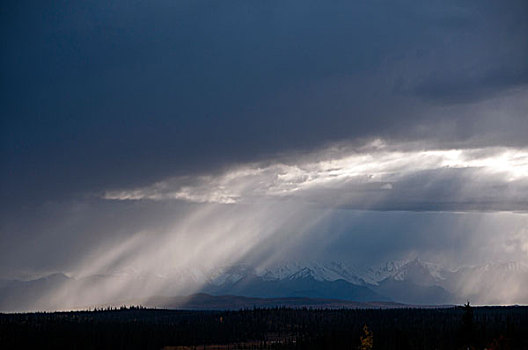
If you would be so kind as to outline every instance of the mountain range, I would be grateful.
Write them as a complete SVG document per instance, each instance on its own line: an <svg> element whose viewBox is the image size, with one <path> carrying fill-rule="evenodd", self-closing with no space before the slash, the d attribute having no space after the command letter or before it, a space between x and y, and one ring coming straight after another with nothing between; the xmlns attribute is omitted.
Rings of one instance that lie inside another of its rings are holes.
<svg viewBox="0 0 528 350"><path fill-rule="evenodd" d="M264 299L297 298L313 299L309 304L316 300L338 300L342 302L371 303L400 303L412 305L435 305L460 304L469 299L476 304L528 304L528 265L519 262L503 263L461 267L453 270L417 259L406 261L391 261L378 266L360 269L342 262L284 262L261 268L246 264L238 264L206 269L198 267L176 271L163 275L144 274L132 271L74 278L59 273L28 281L0 279L0 311L48 310L118 304L133 300L148 301L150 306L156 306L156 301L199 293L206 295ZM183 303L172 302L182 307ZM254 304L267 304L262 301ZM160 307L167 304L159 302Z"/></svg>

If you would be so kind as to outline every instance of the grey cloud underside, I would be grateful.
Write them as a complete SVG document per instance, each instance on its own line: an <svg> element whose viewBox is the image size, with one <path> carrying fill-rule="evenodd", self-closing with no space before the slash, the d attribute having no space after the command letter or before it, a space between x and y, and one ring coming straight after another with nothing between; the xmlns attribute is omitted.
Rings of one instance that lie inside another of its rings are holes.
<svg viewBox="0 0 528 350"><path fill-rule="evenodd" d="M11 2L2 13L2 160L11 171L2 174L3 197L28 202L32 197L47 198L114 187L143 185L171 176L212 170L228 164L272 158L281 152L311 150L339 140L358 144L375 137L398 141L419 140L442 147L468 147L498 145L524 146L528 129L527 106L528 6L525 1L432 1L328 2L295 0L263 2L244 1L112 2L71 3L55 2Z"/></svg>
<svg viewBox="0 0 528 350"><path fill-rule="evenodd" d="M104 198L111 200L180 200L202 203L242 204L268 200L286 200L299 203L305 202L318 204L324 208L341 208L369 210L454 211L515 211L526 212L528 208L528 153L525 149L491 148L464 150L402 150L378 141L355 150L321 152L292 160L288 163L257 163L240 165L223 173L191 178L185 177L169 178L146 187L109 191L105 192Z"/></svg>
<svg viewBox="0 0 528 350"><path fill-rule="evenodd" d="M501 181L486 180L482 181L475 181L474 171L457 170L440 172L426 171L414 174L396 183L379 182L363 183L362 179L357 183L344 184L340 187L311 189L301 193L294 193L278 197L270 198L275 200L293 200L309 202L313 203L324 208L343 208L361 210L401 211L475 211L488 212L503 211L528 212L528 202L526 198L528 191L528 184L526 180L506 184ZM271 199L262 196L249 194L242 199L238 195L217 197L210 198L211 193L195 194L188 196L160 196L160 199L187 200L201 202L214 201L219 200L228 204L238 201L250 201ZM112 195L109 199L115 199Z"/></svg>

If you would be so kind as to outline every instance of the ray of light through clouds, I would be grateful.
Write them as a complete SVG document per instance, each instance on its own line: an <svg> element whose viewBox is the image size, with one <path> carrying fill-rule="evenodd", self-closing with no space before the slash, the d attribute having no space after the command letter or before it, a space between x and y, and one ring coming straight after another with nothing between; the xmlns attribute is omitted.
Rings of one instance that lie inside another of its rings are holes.
<svg viewBox="0 0 528 350"><path fill-rule="evenodd" d="M321 257L349 260L355 264L378 263L384 259L418 256L457 268L468 264L513 260L528 265L527 207L528 189L528 151L523 149L491 148L444 150L416 149L411 145L390 145L378 139L360 148L338 146L298 157L285 157L279 162L240 164L221 173L166 179L141 188L106 191L102 197L108 202L190 202L190 207L173 209L183 213L159 227L153 226L130 232L116 242L96 245L69 264L68 273L80 281L73 287L67 283L35 301L34 308L65 308L133 300L158 295L186 295L199 290L217 268L243 262L263 267L288 258L301 259ZM515 302L524 292L512 287L517 282L512 280L508 286L489 288L481 300L497 303ZM482 288L482 278L471 276L464 285L455 286L457 291L471 296Z"/></svg>
<svg viewBox="0 0 528 350"><path fill-rule="evenodd" d="M261 269L281 261L344 261L361 269L394 260L418 258L461 271L480 265L451 289L464 295L479 295L483 303L528 303L528 63L528 2L524 0L343 1L293 0L267 1L209 1L189 0L57 2L6 1L0 14L1 45L0 78L0 293L5 280L40 278L58 272L75 279L75 284L57 279L55 288L33 300L25 309L61 309L160 295L173 296L197 292L220 267L244 262ZM524 271L499 284L499 275L483 282L488 262Z"/></svg>
<svg viewBox="0 0 528 350"><path fill-rule="evenodd" d="M371 235L373 240L388 239L387 230L405 241L404 246L396 249L396 254L420 254L446 264L446 254L468 254L466 249L474 249L468 261L452 255L448 258L459 263L484 262L491 258L504 258L505 253L527 264L526 214L528 193L528 151L503 148L459 150L412 150L390 146L378 140L360 149L334 148L280 163L240 165L221 174L199 176L195 178L171 178L143 188L106 192L103 197L108 200L133 201L163 201L180 200L200 203L184 217L180 218L163 230L138 232L116 245L107 246L82 261L71 271L79 277L130 269L144 273L144 280L103 280L99 283L89 280L74 294L69 290L53 294L57 304L73 297L66 305L93 304L140 295L181 295L196 291L206 280L205 274L220 266L250 260L261 265L267 265L290 254L307 240L320 239L331 240L344 230L331 225L340 215L340 208L354 209L355 217L348 217L345 231L372 218L363 218L363 210L401 211L406 210L440 211L445 215L457 215L448 229L456 232L445 234L444 227L426 232L411 232L408 238L381 225L378 229L384 233ZM502 296L504 301L514 301L521 291L493 288L493 296ZM196 279L184 281L177 279L178 274L195 269ZM478 276L476 280L457 288L466 293L475 292ZM439 186L444 188L446 183L451 183L452 191L435 198ZM439 241L462 243L462 247L435 247ZM335 231L323 238L316 235L326 228ZM352 238L349 254L357 254ZM406 182L417 177L425 180L412 182L412 189ZM418 234L427 237L414 241L408 239ZM387 216L387 222L394 222L395 218ZM494 187L501 190L489 193ZM426 235L438 235L430 239Z"/></svg>
<svg viewBox="0 0 528 350"><path fill-rule="evenodd" d="M291 198L326 203L329 207L342 206L358 209L382 209L405 210L414 208L418 210L438 209L449 211L466 210L525 211L527 207L528 151L524 149L502 148L459 149L453 150L403 150L385 144L379 139L361 148L353 150L332 148L310 156L305 156L296 162L292 160L280 163L242 165L218 175L205 175L194 178L174 178L161 181L146 187L129 190L108 191L104 195L104 199L123 200L159 200L178 199L202 203L222 203L227 204L244 203L262 199L278 199ZM428 201L431 207L418 205ZM444 184L451 184L446 192ZM428 195L435 195L428 199Z"/></svg>
<svg viewBox="0 0 528 350"><path fill-rule="evenodd" d="M77 285L73 291L71 287L60 288L36 301L35 306L50 305L62 308L82 305L86 306L114 302L118 300L129 301L139 297L186 295L196 291L206 282L209 275L214 269L236 263L255 253L256 248L273 244L273 250L281 252L275 245L279 239L286 245L289 240L295 239L314 226L324 217L324 213L306 207L287 202L279 204L275 203L261 202L247 205L204 204L187 213L185 217L169 225L166 229L135 232L117 244L97 248L85 258L72 265L70 274L84 282ZM93 276L110 274L118 278L96 280ZM130 280L129 273L136 277ZM124 274L123 278L119 278L120 273ZM261 261L269 259L269 255Z"/></svg>

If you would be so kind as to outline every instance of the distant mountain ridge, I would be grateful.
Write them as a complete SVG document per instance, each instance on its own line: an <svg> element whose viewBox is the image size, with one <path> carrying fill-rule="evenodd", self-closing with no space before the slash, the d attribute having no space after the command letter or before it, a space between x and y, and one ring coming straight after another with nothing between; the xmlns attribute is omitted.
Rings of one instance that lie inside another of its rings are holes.
<svg viewBox="0 0 528 350"><path fill-rule="evenodd" d="M268 298L273 297L299 297L322 298L330 298L357 301L389 301L390 299L375 292L366 286L353 284L343 279L329 280L316 279L309 269L303 269L284 278L268 279L262 277L255 274L250 274L239 279L234 282L228 279L225 283L218 285L207 285L202 288L202 291L216 295L228 294L252 297Z"/></svg>
<svg viewBox="0 0 528 350"><path fill-rule="evenodd" d="M133 271L88 276L83 278L72 278L60 273L29 281L0 280L0 311L30 310L37 308L52 310L61 306L68 307L80 306L80 299L83 305L103 304L155 295L170 297L200 292L218 296L228 295L252 298L300 298L333 299L358 302L392 302L421 305L462 303L469 299L476 304L528 304L528 266L520 262L500 263L461 267L453 271L438 265L415 259L406 261L392 261L373 267L362 269L339 262L285 262L263 267L256 267L243 263L206 269L197 267L175 271L166 275L141 273ZM117 295L104 292L116 290L115 286L128 286ZM97 286L98 295L92 295L90 286ZM152 292L151 286L162 286L158 292Z"/></svg>
<svg viewBox="0 0 528 350"><path fill-rule="evenodd" d="M334 298L346 300L365 301L394 301L415 304L442 304L456 302L457 298L442 287L443 278L439 271L439 267L416 259L405 262L391 262L381 265L378 269L372 268L363 271L340 262L318 263L313 262L307 263L289 262L257 270L245 265L234 266L226 269L220 274L221 278L214 279L212 284L207 285L201 290L215 295L230 294L257 297L302 296L316 298Z"/></svg>

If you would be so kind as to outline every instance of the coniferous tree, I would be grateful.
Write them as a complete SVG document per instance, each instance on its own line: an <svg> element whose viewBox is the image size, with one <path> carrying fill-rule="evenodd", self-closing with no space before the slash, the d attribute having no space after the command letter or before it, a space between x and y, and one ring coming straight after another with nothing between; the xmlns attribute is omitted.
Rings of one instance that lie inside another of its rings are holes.
<svg viewBox="0 0 528 350"><path fill-rule="evenodd" d="M475 329L473 315L473 309L470 304L469 299L465 305L464 303L464 312L462 318L461 338L463 343L464 349L472 349L474 344Z"/></svg>

